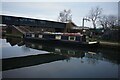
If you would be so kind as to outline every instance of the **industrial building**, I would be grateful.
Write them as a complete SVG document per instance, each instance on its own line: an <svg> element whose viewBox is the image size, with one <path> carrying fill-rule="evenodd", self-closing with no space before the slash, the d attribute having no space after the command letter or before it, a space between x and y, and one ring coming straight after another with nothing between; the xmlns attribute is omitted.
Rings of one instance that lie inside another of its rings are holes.
<svg viewBox="0 0 120 80"><path fill-rule="evenodd" d="M29 31L28 30L32 32L46 32L44 31L53 32L69 32L71 28L75 26L75 24L73 22L67 23L58 22L54 21L43 20L37 19L28 18L22 17L10 16L4 15L0 15L2 18L2 24L6 24L8 26L12 26L13 25L17 27L18 28L22 29L23 30L28 29L25 31Z"/></svg>

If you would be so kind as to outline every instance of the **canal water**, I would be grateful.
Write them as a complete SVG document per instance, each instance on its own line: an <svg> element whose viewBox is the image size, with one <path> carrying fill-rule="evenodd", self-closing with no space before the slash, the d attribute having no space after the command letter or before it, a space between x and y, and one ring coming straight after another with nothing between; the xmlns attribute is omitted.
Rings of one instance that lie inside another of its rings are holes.
<svg viewBox="0 0 120 80"><path fill-rule="evenodd" d="M114 50L106 49L97 49L91 50L83 49L75 48L77 49L72 48L56 46L52 45L39 43L31 42L26 42L18 38L10 38L6 37L8 38L0 39L1 43L2 41L2 47L1 45L2 51L2 58L1 56L2 64L2 77L5 78L118 78L118 70L119 62L117 61L118 59L118 51Z"/></svg>

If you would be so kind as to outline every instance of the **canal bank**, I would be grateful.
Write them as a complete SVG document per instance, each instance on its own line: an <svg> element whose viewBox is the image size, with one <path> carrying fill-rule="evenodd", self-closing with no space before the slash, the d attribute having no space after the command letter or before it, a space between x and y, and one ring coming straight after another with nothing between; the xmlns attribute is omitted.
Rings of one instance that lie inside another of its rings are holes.
<svg viewBox="0 0 120 80"><path fill-rule="evenodd" d="M100 41L101 46L102 45L115 46L120 46L120 43L116 42L110 42L104 41Z"/></svg>
<svg viewBox="0 0 120 80"><path fill-rule="evenodd" d="M106 48L119 50L117 49L120 47L120 43L116 42L112 42L104 41L99 41L99 45L100 43L99 47L102 48Z"/></svg>
<svg viewBox="0 0 120 80"><path fill-rule="evenodd" d="M111 42L100 40L98 40L99 44L98 48L106 48L110 49L108 48L113 49L118 49L120 47L120 43L116 42ZM23 39L26 40L24 36L23 38L23 35L9 34L5 34L6 37L17 38ZM27 41L34 42L39 42L42 43L40 42L44 43L46 42L42 41L41 41L37 39L27 39ZM68 46L66 45L71 46L69 45L67 44L70 44L70 43L66 44L64 44L64 46ZM61 43L59 41L59 44L58 43L55 45L58 45ZM96 46L96 48L97 48L97 47Z"/></svg>

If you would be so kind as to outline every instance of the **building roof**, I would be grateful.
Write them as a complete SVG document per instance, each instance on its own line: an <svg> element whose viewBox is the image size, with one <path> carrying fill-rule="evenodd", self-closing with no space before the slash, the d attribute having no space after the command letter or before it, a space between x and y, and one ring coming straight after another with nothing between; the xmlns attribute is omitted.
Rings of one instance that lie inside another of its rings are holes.
<svg viewBox="0 0 120 80"><path fill-rule="evenodd" d="M73 26L77 26L72 20L71 23Z"/></svg>
<svg viewBox="0 0 120 80"><path fill-rule="evenodd" d="M65 28L66 27L66 23L59 22L53 21L44 20L38 19L29 18L23 17L10 16L6 15L0 15L2 18L2 24L16 25L27 26L35 26L47 28Z"/></svg>

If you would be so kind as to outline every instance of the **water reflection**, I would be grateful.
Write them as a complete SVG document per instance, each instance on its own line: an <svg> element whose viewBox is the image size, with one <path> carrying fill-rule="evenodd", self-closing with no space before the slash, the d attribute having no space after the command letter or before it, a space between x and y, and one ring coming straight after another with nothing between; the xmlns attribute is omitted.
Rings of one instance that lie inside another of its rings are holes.
<svg viewBox="0 0 120 80"><path fill-rule="evenodd" d="M68 63L74 64L76 65L80 65L76 62L80 62L79 63L84 65L83 69L87 69L87 66L94 65L98 65L102 67L103 65L105 66L110 65L112 68L111 63L114 65L119 65L118 56L118 51L113 51L105 49L103 50L104 49L91 50L76 48L72 48L57 46L53 44L53 45L48 44L40 43L27 42L17 38L6 38L6 42L10 43L11 47L12 45L13 47L17 45L17 46L21 47L21 49L25 52L29 52L31 49L41 51L46 51L50 53L46 54L41 54L31 55L16 57L3 58L2 61L3 63L2 68L3 66L3 71L11 70L16 69L27 67L35 66L39 65L53 62L58 61L63 61L62 63L66 63L64 62L65 61ZM74 69L72 67L71 69L72 65L70 65L69 68L64 68L67 69L71 70L73 69L73 73L74 71ZM93 68L97 70L97 67L95 67ZM109 62L111 64L109 64L105 62ZM67 64L64 64L65 67ZM60 62L56 63L58 62L55 63L57 64ZM63 64L59 65L61 66ZM82 71L82 66L81 69ZM79 67L78 70L79 72ZM16 52L15 54L17 54ZM49 65L48 66L49 68Z"/></svg>
<svg viewBox="0 0 120 80"><path fill-rule="evenodd" d="M4 37L5 40L6 38L6 42L10 43L11 46L16 46L14 45L22 46L23 44L23 43L22 39L18 38L14 38L6 37L7 38Z"/></svg>
<svg viewBox="0 0 120 80"><path fill-rule="evenodd" d="M94 64L98 63L98 60L104 60L105 61L106 60L116 64L119 64L118 59L118 51L104 50L99 49L95 50L94 49L94 53L92 49L91 51L89 50L90 51L86 50L82 50L78 48L77 50L77 48L75 49L63 47L56 46L52 46L48 44L49 45L45 44L41 44L35 43L25 42L26 47L27 47L40 50L44 50L49 52L53 52L53 53L62 55L66 56L70 58L70 57L81 58L82 60L83 57L88 58L88 60L87 58L88 63Z"/></svg>
<svg viewBox="0 0 120 80"><path fill-rule="evenodd" d="M26 47L22 41L18 39L18 41L17 38L8 39L7 37L7 39L3 39L1 40L2 42L2 51L3 55L2 53L2 59L11 58L15 57L19 57L31 55L43 54L47 54L49 52L43 51L42 51L30 48ZM15 43L17 43L15 44L14 45L15 46L11 46L11 44ZM18 44L18 43L22 43L23 44ZM16 39L16 40L12 40L14 39ZM9 43L8 41L9 39ZM12 43L12 42L12 41L14 42ZM17 42L15 42L15 41L16 41Z"/></svg>

